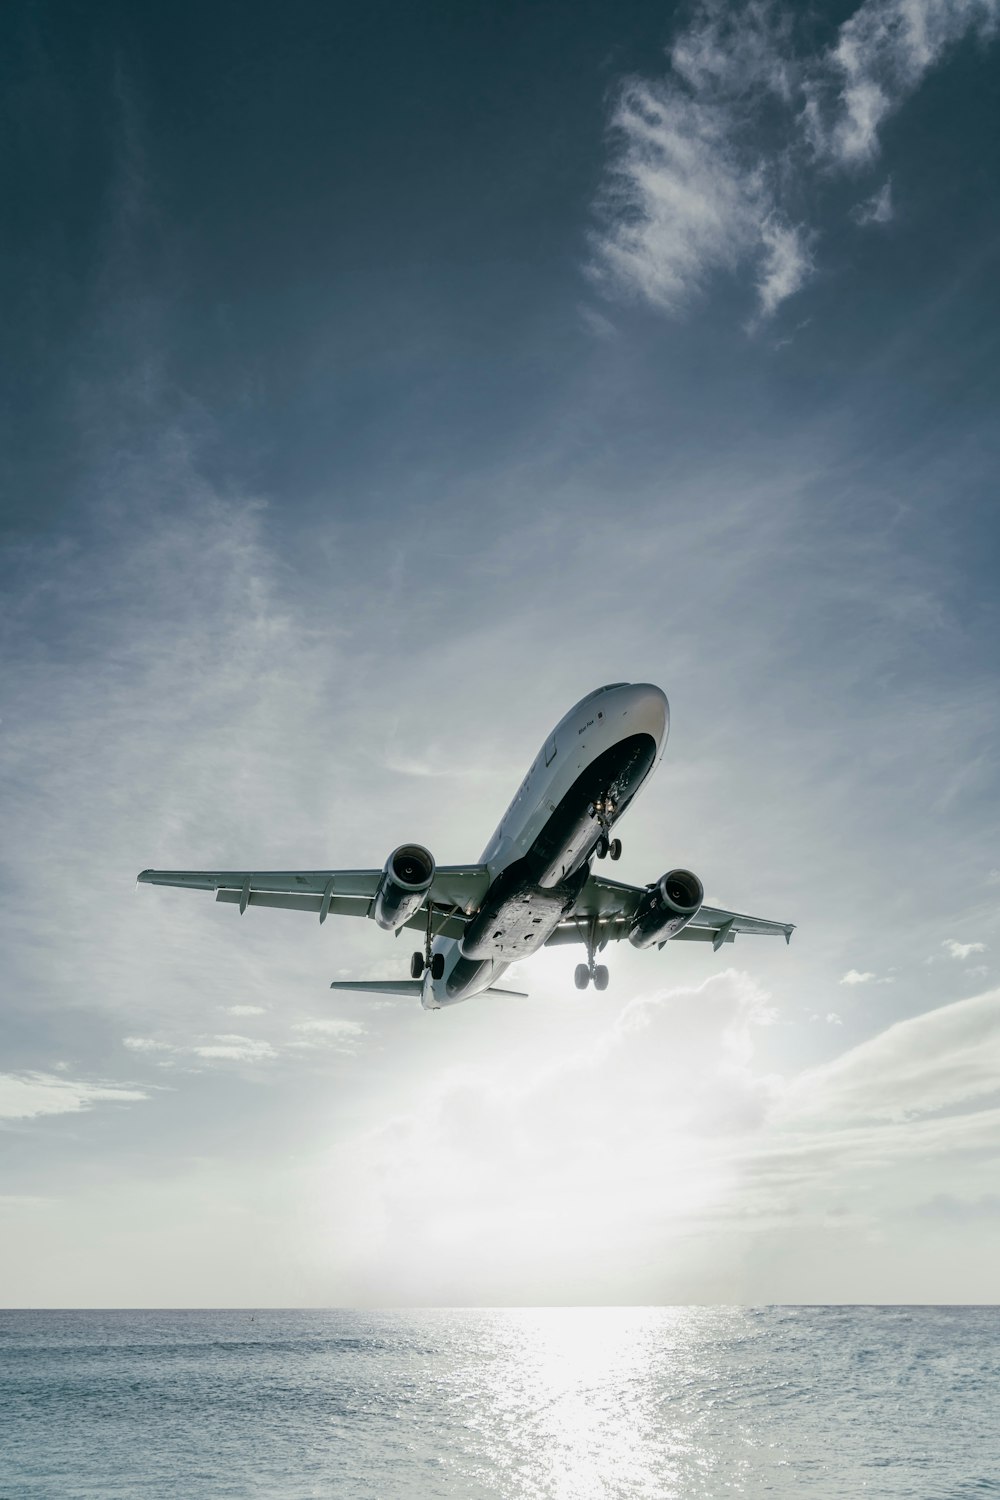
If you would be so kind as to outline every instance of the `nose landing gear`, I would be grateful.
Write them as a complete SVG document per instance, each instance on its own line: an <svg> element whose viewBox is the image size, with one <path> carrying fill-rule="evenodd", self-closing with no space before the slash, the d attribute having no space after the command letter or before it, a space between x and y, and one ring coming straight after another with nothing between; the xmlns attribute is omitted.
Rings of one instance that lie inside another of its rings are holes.
<svg viewBox="0 0 1000 1500"><path fill-rule="evenodd" d="M602 859L609 856L614 862L621 857L622 848L621 839L611 837L612 824L617 809L616 804L610 795L606 795L593 804L590 814L598 820L601 830L594 852L597 858Z"/></svg>

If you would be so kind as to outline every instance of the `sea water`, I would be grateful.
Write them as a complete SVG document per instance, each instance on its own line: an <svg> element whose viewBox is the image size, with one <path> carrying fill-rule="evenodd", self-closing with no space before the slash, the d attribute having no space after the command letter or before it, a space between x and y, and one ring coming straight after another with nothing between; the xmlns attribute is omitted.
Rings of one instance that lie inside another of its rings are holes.
<svg viewBox="0 0 1000 1500"><path fill-rule="evenodd" d="M1000 1494L1000 1308L709 1308L387 1311L0 1312L0 1498L117 1500L121 1497L267 1497L271 1500L501 1497L510 1500L599 1500L603 1497L707 1500L711 1497L968 1497Z"/></svg>

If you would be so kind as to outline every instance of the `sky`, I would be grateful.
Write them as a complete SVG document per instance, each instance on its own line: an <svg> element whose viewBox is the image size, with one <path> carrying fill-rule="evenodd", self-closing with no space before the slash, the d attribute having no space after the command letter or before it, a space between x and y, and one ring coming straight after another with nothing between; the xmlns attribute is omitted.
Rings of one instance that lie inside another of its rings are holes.
<svg viewBox="0 0 1000 1500"><path fill-rule="evenodd" d="M1000 62L998 0L864 0L860 5L532 3L88 5L14 1L3 18L0 685L0 1302L9 1306L291 1306L993 1301L1000 1297L1000 892L998 514ZM134 887L140 868L378 868L397 843L418 839L443 863L476 861L547 731L586 691L622 679L662 685L673 713L667 755L622 824L621 878L642 885L677 864L698 871L711 903L797 924L792 944L745 938L728 948L609 949L610 989L575 991L572 949L553 948L510 971L529 999L482 997L448 1011L328 990L331 979L404 976L410 949L368 924L219 906L204 894Z"/></svg>

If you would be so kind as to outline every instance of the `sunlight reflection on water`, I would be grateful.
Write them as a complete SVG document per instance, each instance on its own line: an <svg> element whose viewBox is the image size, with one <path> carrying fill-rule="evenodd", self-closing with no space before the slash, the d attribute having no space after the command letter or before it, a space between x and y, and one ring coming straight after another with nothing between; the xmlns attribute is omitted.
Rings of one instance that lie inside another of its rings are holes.
<svg viewBox="0 0 1000 1500"><path fill-rule="evenodd" d="M0 1313L0 1496L116 1500L137 1496L267 1496L271 1500L422 1500L445 1496L510 1500L708 1500L729 1496L885 1497L1000 1494L1000 1434L993 1405L1000 1364L1000 1309L760 1309L667 1308L393 1312L242 1312Z"/></svg>

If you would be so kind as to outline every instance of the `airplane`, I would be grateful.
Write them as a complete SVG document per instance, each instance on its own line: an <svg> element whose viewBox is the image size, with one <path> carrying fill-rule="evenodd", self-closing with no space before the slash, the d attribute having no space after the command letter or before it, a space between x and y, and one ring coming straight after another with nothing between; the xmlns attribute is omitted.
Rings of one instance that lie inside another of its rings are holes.
<svg viewBox="0 0 1000 1500"><path fill-rule="evenodd" d="M596 961L609 942L626 939L638 950L686 939L711 943L716 953L739 934L783 935L788 943L795 926L705 905L702 881L691 870L671 869L654 883L639 888L592 872L594 860L619 860L623 846L614 829L664 753L669 727L669 704L661 688L648 683L613 683L590 692L563 717L544 741L478 864L438 866L429 850L414 842L397 847L380 869L271 872L142 870L141 883L215 891L217 901L237 905L242 916L250 905L312 912L322 925L330 915L365 917L398 936L404 929L422 933L423 946L412 954L409 980L335 981L331 989L418 996L424 1009L439 1010L481 994L524 995L496 985L508 967L548 945L582 944L587 958L575 967L576 988L606 990L610 971Z"/></svg>

